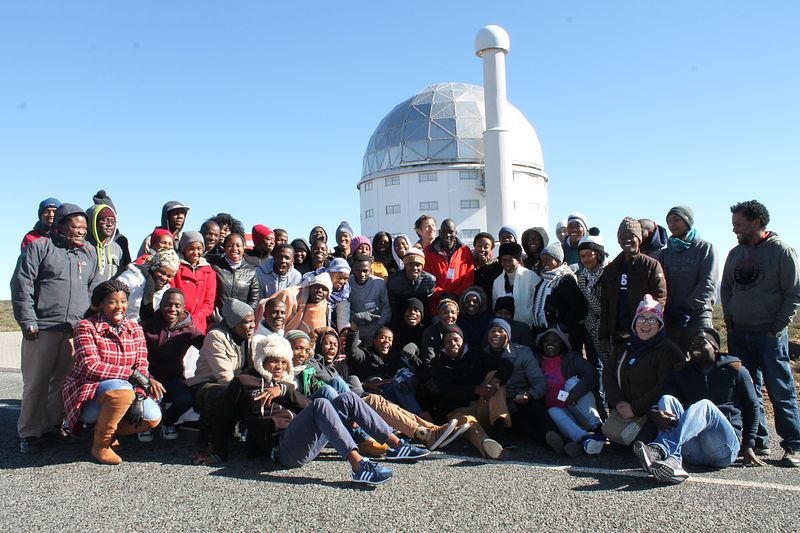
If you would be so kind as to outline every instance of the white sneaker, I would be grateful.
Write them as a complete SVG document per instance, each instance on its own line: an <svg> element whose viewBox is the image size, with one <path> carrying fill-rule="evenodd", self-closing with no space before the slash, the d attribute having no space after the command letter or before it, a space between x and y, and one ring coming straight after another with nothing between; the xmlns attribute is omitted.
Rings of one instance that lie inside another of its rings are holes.
<svg viewBox="0 0 800 533"><path fill-rule="evenodd" d="M148 430L144 431L137 434L137 438L139 442L144 443L149 443L153 441L153 436L152 431Z"/></svg>
<svg viewBox="0 0 800 533"><path fill-rule="evenodd" d="M161 430L161 438L165 440L175 440L179 438L179 430L174 426L170 426L162 425Z"/></svg>

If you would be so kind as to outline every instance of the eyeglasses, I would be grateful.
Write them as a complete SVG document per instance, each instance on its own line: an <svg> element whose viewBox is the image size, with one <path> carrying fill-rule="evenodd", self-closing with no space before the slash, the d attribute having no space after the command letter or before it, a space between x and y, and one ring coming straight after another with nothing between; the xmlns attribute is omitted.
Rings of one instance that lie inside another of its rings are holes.
<svg viewBox="0 0 800 533"><path fill-rule="evenodd" d="M659 321L656 317L650 317L640 316L636 318L636 322L639 324L643 324L654 325L660 322Z"/></svg>

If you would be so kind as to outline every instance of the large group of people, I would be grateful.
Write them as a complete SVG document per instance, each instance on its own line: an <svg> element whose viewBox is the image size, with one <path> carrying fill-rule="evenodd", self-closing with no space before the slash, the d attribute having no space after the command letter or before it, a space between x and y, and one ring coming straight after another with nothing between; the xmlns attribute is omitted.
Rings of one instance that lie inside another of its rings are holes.
<svg viewBox="0 0 800 533"><path fill-rule="evenodd" d="M416 239L403 234L356 235L347 221L336 227L332 243L325 228L314 226L307 238L256 223L248 236L241 222L226 212L207 219L194 231L187 226L189 206L175 200L164 203L159 223L134 254L118 226L117 210L105 191L98 191L89 210L50 197L40 202L35 228L25 235L11 284L13 309L23 334L21 361L24 394L17 428L21 453L36 453L49 444L93 430L92 456L102 464L120 464L118 436L136 434L141 442L179 439L182 420L194 420L198 431L197 465L225 462L234 439L242 442L248 458L262 457L286 467L299 467L314 459L328 444L351 465L353 482L374 485L392 478L391 469L374 460L415 461L462 438L484 457L500 461L508 457L509 443L525 439L565 456L596 455L611 447L628 450L655 479L676 484L688 477L683 463L725 467L742 455L744 464L761 465L770 451L761 386L770 394L785 467L800 467L800 417L789 358L787 328L800 304L797 253L770 230L768 209L756 200L735 204L730 211L738 245L729 253L719 281L715 247L698 236L691 207L677 206L665 213L665 227L650 219L622 218L616 233L621 252L609 261L600 232L579 212L558 223L553 235L543 228L500 228L497 234L478 232L470 246L459 238L455 221L423 215L415 222ZM711 320L718 291L724 312L728 354Z"/></svg>

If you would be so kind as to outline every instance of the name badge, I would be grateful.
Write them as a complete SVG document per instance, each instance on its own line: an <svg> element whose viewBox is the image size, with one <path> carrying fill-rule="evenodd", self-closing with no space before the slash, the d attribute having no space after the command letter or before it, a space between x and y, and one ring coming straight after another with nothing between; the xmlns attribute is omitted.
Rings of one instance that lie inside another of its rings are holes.
<svg viewBox="0 0 800 533"><path fill-rule="evenodd" d="M448 268L447 273L447 279L450 280L454 279L455 275L455 270L452 268Z"/></svg>

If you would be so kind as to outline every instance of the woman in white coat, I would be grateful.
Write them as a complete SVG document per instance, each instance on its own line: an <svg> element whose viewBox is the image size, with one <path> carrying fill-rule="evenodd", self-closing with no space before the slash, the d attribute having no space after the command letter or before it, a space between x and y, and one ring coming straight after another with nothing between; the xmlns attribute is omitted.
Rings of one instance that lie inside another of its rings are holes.
<svg viewBox="0 0 800 533"><path fill-rule="evenodd" d="M492 294L493 304L499 298L505 296L513 296L515 305L514 320L522 322L529 326L533 325L533 306L535 289L542 279L534 272L526 268L521 264L522 250L521 246L516 243L510 242L502 244L499 248L500 261L503 269L502 273L494 280Z"/></svg>

